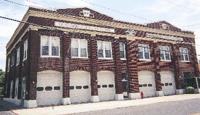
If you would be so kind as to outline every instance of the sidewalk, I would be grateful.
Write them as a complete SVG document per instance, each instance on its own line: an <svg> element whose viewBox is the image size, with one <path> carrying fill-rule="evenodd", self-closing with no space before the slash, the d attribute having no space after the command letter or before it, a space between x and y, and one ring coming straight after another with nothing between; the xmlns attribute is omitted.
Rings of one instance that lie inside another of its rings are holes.
<svg viewBox="0 0 200 115"><path fill-rule="evenodd" d="M186 94L182 95L178 95L159 97L149 98L134 100L115 101L104 102L92 103L68 105L61 106L47 107L36 108L28 109L13 110L14 113L21 115L49 115L64 114L68 114L84 112L101 110L110 109L127 107L134 106L138 106L152 104L163 102L180 101L187 100L191 99L200 98L200 94Z"/></svg>

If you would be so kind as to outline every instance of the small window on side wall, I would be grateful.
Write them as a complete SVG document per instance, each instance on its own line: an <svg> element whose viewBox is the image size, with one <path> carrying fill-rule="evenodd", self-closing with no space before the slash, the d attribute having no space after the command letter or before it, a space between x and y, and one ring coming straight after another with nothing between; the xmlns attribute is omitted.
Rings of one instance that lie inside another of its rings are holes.
<svg viewBox="0 0 200 115"><path fill-rule="evenodd" d="M119 44L120 52L120 59L124 60L125 58L126 60L126 48L125 43L120 42Z"/></svg>
<svg viewBox="0 0 200 115"><path fill-rule="evenodd" d="M27 59L27 55L28 47L28 40L27 38L24 42L23 47L23 61Z"/></svg>

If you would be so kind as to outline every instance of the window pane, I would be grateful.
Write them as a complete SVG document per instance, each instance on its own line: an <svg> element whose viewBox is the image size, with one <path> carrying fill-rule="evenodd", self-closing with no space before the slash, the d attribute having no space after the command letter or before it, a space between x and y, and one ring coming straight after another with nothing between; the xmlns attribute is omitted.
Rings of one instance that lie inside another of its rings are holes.
<svg viewBox="0 0 200 115"><path fill-rule="evenodd" d="M59 47L57 46L52 46L52 56L59 56Z"/></svg>
<svg viewBox="0 0 200 115"><path fill-rule="evenodd" d="M124 43L120 43L120 58L125 58L125 44Z"/></svg>
<svg viewBox="0 0 200 115"><path fill-rule="evenodd" d="M139 52L143 52L143 47L140 46L139 48L138 46Z"/></svg>
<svg viewBox="0 0 200 115"><path fill-rule="evenodd" d="M78 48L79 47L78 44L78 39L71 39L71 48Z"/></svg>
<svg viewBox="0 0 200 115"><path fill-rule="evenodd" d="M124 51L124 43L120 43L120 51Z"/></svg>
<svg viewBox="0 0 200 115"><path fill-rule="evenodd" d="M72 90L74 89L74 86L70 86L69 89Z"/></svg>
<svg viewBox="0 0 200 115"><path fill-rule="evenodd" d="M149 47L144 47L144 52L149 52Z"/></svg>
<svg viewBox="0 0 200 115"><path fill-rule="evenodd" d="M107 58L111 58L111 50L105 50L105 57Z"/></svg>
<svg viewBox="0 0 200 115"><path fill-rule="evenodd" d="M150 59L149 54L149 52L145 52L145 59Z"/></svg>
<svg viewBox="0 0 200 115"><path fill-rule="evenodd" d="M26 39L23 46L24 50L23 59L26 59L27 57L27 53L28 45L28 41Z"/></svg>
<svg viewBox="0 0 200 115"><path fill-rule="evenodd" d="M124 51L120 51L120 58L125 58L125 54Z"/></svg>
<svg viewBox="0 0 200 115"><path fill-rule="evenodd" d="M39 91L43 91L44 88L42 87L37 87L36 90Z"/></svg>
<svg viewBox="0 0 200 115"><path fill-rule="evenodd" d="M160 59L163 60L164 60L164 52L162 50L160 53Z"/></svg>
<svg viewBox="0 0 200 115"><path fill-rule="evenodd" d="M89 87L90 86L87 85L83 86L83 89L88 89Z"/></svg>
<svg viewBox="0 0 200 115"><path fill-rule="evenodd" d="M51 37L52 51L52 56L59 56L59 53L60 49L59 51L60 43L60 39L57 37Z"/></svg>
<svg viewBox="0 0 200 115"><path fill-rule="evenodd" d="M109 84L110 89L111 88L115 86L113 84Z"/></svg>
<svg viewBox="0 0 200 115"><path fill-rule="evenodd" d="M138 54L139 59L143 59L143 52L139 52L139 56Z"/></svg>
<svg viewBox="0 0 200 115"><path fill-rule="evenodd" d="M78 57L78 48L71 48L71 56Z"/></svg>
<svg viewBox="0 0 200 115"><path fill-rule="evenodd" d="M83 57L87 57L87 49L85 48L81 48L81 52L80 56Z"/></svg>
<svg viewBox="0 0 200 115"><path fill-rule="evenodd" d="M42 55L48 55L49 53L49 49L48 51L49 47L50 46L42 46Z"/></svg>
<svg viewBox="0 0 200 115"><path fill-rule="evenodd" d="M46 36L42 36L41 39L42 53L42 55L49 55L49 38Z"/></svg>
<svg viewBox="0 0 200 115"><path fill-rule="evenodd" d="M103 57L103 49L99 49L98 52L98 57Z"/></svg>
<svg viewBox="0 0 200 115"><path fill-rule="evenodd" d="M189 61L189 56L187 55L185 55L185 61Z"/></svg>
<svg viewBox="0 0 200 115"><path fill-rule="evenodd" d="M60 90L60 86L54 86L54 90Z"/></svg>
<svg viewBox="0 0 200 115"><path fill-rule="evenodd" d="M83 87L81 86L76 86L76 89L81 89Z"/></svg>
<svg viewBox="0 0 200 115"><path fill-rule="evenodd" d="M112 47L111 46L111 42L104 42L105 48L105 57L107 58L111 58L111 53Z"/></svg>
<svg viewBox="0 0 200 115"><path fill-rule="evenodd" d="M48 86L46 87L45 88L46 91L51 91L52 89L52 87L50 86Z"/></svg>
<svg viewBox="0 0 200 115"><path fill-rule="evenodd" d="M181 61L182 60L184 60L184 57L182 53L180 56Z"/></svg>
<svg viewBox="0 0 200 115"><path fill-rule="evenodd" d="M17 63L16 61L17 65L18 65L20 61L20 48L18 48L17 51Z"/></svg>
<svg viewBox="0 0 200 115"><path fill-rule="evenodd" d="M169 52L166 52L166 60L171 60L171 57Z"/></svg>
<svg viewBox="0 0 200 115"><path fill-rule="evenodd" d="M102 88L107 88L107 85L102 85Z"/></svg>
<svg viewBox="0 0 200 115"><path fill-rule="evenodd" d="M80 56L83 57L87 57L87 40L85 39L80 39Z"/></svg>
<svg viewBox="0 0 200 115"><path fill-rule="evenodd" d="M103 56L104 58L103 53L103 42L101 41L97 41L97 45L98 49L97 54L98 52L98 57L102 58Z"/></svg>

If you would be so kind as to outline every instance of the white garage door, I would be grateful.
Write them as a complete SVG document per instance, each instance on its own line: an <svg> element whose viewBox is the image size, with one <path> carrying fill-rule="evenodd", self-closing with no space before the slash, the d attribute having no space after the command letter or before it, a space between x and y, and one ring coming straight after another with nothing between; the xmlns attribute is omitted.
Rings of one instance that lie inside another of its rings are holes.
<svg viewBox="0 0 200 115"><path fill-rule="evenodd" d="M70 72L70 97L71 103L81 103L90 101L91 95L90 79L90 73L85 71L72 71L74 72Z"/></svg>
<svg viewBox="0 0 200 115"><path fill-rule="evenodd" d="M164 93L164 95L171 95L175 94L176 89L175 86L175 81L173 72L169 71L161 71L160 73L161 77L162 89Z"/></svg>
<svg viewBox="0 0 200 115"><path fill-rule="evenodd" d="M109 71L101 71L97 73L98 89L98 93L100 101L113 100L114 100L115 96L115 83L114 76L113 72Z"/></svg>
<svg viewBox="0 0 200 115"><path fill-rule="evenodd" d="M150 71L141 71L139 72L138 73L139 87L140 92L143 92L145 98L146 97L150 97L155 96L156 92L155 79L154 73Z"/></svg>
<svg viewBox="0 0 200 115"><path fill-rule="evenodd" d="M61 72L53 71L44 71L42 72L38 72L37 77L37 96L36 98L38 106L47 105L56 105L61 104L62 94L63 94L62 87L63 81L62 83L63 79L62 74Z"/></svg>

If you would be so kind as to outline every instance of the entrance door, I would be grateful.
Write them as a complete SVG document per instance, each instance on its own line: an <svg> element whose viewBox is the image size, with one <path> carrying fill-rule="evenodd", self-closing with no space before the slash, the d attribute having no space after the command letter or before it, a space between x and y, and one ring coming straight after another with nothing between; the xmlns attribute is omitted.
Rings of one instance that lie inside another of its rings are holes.
<svg viewBox="0 0 200 115"><path fill-rule="evenodd" d="M126 73L122 73L122 80L123 92L124 98L128 98L129 87L128 76Z"/></svg>

